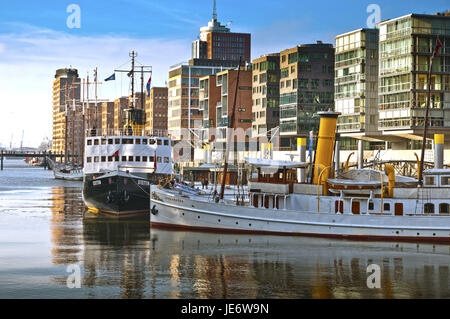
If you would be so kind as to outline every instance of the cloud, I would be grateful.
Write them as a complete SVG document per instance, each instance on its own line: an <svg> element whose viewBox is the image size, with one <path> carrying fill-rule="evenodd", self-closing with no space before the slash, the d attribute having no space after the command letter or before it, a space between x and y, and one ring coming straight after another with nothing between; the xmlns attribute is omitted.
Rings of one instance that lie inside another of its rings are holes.
<svg viewBox="0 0 450 319"><path fill-rule="evenodd" d="M38 145L46 137L51 138L52 124L52 86L56 69L63 68L71 66L78 69L80 77L85 77L88 71L92 80L93 68L98 67L99 82L112 74L113 70L120 66L129 68L129 53L132 49L138 52L137 61L143 64L153 66L152 82L154 86L163 86L167 80L169 66L190 58L190 41L181 39L149 38L135 38L111 35L97 36L79 36L28 25L20 25L13 34L0 34L0 114L0 144L9 145L11 134L15 136L13 144L20 145L20 138L24 129L24 145ZM128 79L123 78L119 75L114 83L108 82L99 86L99 99L114 99L129 93Z"/></svg>

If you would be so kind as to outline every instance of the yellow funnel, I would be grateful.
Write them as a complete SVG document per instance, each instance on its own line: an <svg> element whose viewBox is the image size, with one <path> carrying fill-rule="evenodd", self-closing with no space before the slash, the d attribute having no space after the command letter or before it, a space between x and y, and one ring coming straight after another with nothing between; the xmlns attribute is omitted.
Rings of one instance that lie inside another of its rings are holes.
<svg viewBox="0 0 450 319"><path fill-rule="evenodd" d="M340 113L330 111L325 112L320 112L317 114L321 116L320 122L318 138L317 143L315 164L314 165L314 175L313 184L318 185L319 183L319 176L320 174L320 183L325 182L330 176L335 144L336 134L337 120ZM319 173L318 169L322 170ZM326 192L324 189L324 193Z"/></svg>

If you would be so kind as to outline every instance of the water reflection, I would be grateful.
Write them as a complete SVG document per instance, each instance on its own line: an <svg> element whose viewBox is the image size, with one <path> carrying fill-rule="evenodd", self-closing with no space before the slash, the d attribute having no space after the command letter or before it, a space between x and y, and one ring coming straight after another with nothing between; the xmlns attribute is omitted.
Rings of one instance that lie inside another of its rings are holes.
<svg viewBox="0 0 450 319"><path fill-rule="evenodd" d="M51 260L54 265L79 264L82 268L82 288L79 297L86 298L287 298L449 298L449 280L450 246L424 244L348 242L312 238L218 234L150 229L149 220L115 220L107 218L89 218L85 213L79 188L54 187L51 192L52 201L50 230L51 236ZM381 267L381 289L368 289L367 284L367 265L376 264ZM61 286L66 286L67 274L52 277L53 282ZM67 298L73 297L73 291L67 289Z"/></svg>

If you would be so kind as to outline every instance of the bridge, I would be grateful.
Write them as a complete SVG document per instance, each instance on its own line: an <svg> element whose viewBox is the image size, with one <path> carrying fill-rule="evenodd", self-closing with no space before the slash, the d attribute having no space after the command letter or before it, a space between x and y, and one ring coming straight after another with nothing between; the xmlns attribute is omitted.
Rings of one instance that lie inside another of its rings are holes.
<svg viewBox="0 0 450 319"><path fill-rule="evenodd" d="M41 152L25 151L6 151L2 150L0 153L0 170L3 170L4 166L4 158L18 158L33 157L42 158L44 159L43 164L44 169L48 169L48 159L64 158L66 156L63 154L52 154L52 152L51 151L47 152L45 151Z"/></svg>

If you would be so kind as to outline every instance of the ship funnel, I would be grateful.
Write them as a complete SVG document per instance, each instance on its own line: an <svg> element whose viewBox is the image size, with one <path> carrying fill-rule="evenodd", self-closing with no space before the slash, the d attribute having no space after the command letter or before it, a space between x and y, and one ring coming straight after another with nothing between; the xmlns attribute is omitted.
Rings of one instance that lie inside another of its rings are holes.
<svg viewBox="0 0 450 319"><path fill-rule="evenodd" d="M314 163L313 184L317 185L321 184L330 177L332 169L332 162L335 144L336 136L337 119L340 114L332 111L328 111L324 112L319 112L320 117L320 123L317 143L315 165ZM324 194L328 192L324 187Z"/></svg>

